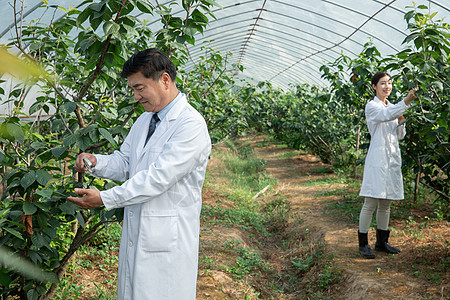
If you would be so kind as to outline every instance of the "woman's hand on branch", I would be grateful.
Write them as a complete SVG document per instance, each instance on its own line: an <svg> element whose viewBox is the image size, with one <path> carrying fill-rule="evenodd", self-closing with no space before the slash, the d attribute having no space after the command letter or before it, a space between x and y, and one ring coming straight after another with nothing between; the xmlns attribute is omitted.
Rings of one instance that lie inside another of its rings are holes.
<svg viewBox="0 0 450 300"><path fill-rule="evenodd" d="M418 89L418 87L411 89L408 94L404 100L405 104L408 105L414 100L417 99L417 95L416 97L415 93Z"/></svg>

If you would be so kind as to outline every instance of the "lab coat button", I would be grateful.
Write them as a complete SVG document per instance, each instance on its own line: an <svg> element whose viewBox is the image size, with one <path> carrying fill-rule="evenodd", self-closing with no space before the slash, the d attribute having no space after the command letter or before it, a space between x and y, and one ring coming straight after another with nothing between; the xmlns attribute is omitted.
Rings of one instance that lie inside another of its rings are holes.
<svg viewBox="0 0 450 300"><path fill-rule="evenodd" d="M132 211L131 212L130 210L129 215L131 218L134 214L134 212Z"/></svg>
<svg viewBox="0 0 450 300"><path fill-rule="evenodd" d="M129 241L129 247L132 247L133 246L133 242L131 241Z"/></svg>

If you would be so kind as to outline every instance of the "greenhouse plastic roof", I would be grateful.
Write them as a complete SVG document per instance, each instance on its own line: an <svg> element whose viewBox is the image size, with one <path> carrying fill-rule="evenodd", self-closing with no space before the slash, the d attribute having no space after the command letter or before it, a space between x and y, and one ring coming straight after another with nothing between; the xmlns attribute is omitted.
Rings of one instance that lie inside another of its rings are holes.
<svg viewBox="0 0 450 300"><path fill-rule="evenodd" d="M253 82L268 81L277 87L288 88L290 84L307 83L323 86L327 84L321 77L320 66L334 61L342 54L353 58L362 51L364 44L371 40L384 57L402 50L402 43L408 32L404 15L414 3L410 0L391 0L387 1L373 0L251 0L243 1L215 0L221 6L212 10L217 20L211 19L203 35L196 34L196 46L188 46L191 59L185 67L188 71L199 60L199 56L204 54L201 46L213 47L222 53L232 52L229 63L241 63L245 69L239 76L252 80ZM62 16L62 10L52 11L43 9L41 1L24 0L25 8L24 21L41 18L49 21ZM431 12L438 12L436 17L449 23L450 15L450 0L435 0L431 1L415 0L416 5L427 5ZM14 21L11 5L3 5L0 9L0 32L2 36L1 42L6 44L6 39L10 37L10 28ZM65 7L76 5L79 1L49 0L49 4L55 4ZM157 30L160 25L159 20L149 24ZM182 12L180 7L175 7L174 11L181 16ZM159 0L159 4L166 5L172 1ZM152 18L141 14L139 18Z"/></svg>

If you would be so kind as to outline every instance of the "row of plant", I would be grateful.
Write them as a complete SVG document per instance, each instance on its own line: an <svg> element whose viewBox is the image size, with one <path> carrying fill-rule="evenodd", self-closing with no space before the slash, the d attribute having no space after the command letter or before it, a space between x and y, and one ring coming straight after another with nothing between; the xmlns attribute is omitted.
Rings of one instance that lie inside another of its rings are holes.
<svg viewBox="0 0 450 300"><path fill-rule="evenodd" d="M292 91L284 92L270 88L269 84L249 99L245 108L247 120L250 126L267 132L294 148L307 148L319 155L324 162L330 162L339 167L354 168L363 162L370 138L365 124L364 107L374 96L370 83L372 75L379 71L391 73L394 86L390 101L397 104L412 87L419 87L418 98L405 115L407 119L407 137L401 143L403 162L403 172L413 187L412 194L406 196L416 201L420 188L431 190L437 197L434 203L444 218L450 218L450 182L449 178L450 156L449 138L450 128L450 68L448 64L450 57L450 27L441 20L435 19L435 14L423 13L427 8L420 6L407 13L405 18L410 34L405 38L404 45L405 49L384 59L374 45L369 42L359 56L353 59L343 55L331 64L322 66L323 77L330 83L330 87L326 89L305 85L296 85Z"/></svg>
<svg viewBox="0 0 450 300"><path fill-rule="evenodd" d="M107 212L103 209L82 210L66 200L75 187L84 186L85 174L73 172L74 158L81 152L109 153L120 145L133 121L144 111L133 98L126 84L119 76L123 62L136 51L151 47L158 47L168 54L178 67L187 61L186 45L195 43L194 34L204 30L216 2L209 0L182 1L177 9L183 11L182 17L175 16L174 6L153 5L141 0L85 0L75 7L66 8L42 3L43 9L54 15L62 11L63 17L59 19L43 20L37 19L27 23L20 21L23 7L14 1L12 11L18 22L14 31L17 35L6 48L18 49L22 60L39 64L50 75L37 78L30 83L16 85L9 91L0 89L3 98L14 107L13 114L2 119L0 125L1 198L0 211L0 246L8 252L1 251L0 284L0 298L41 299L52 298L71 258L81 246L111 223L122 220L122 209ZM29 274L25 275L17 266L7 264L10 255L28 258L43 270L53 275L50 281ZM24 111L24 99L34 92L37 96L29 111ZM96 179L92 185L99 188L108 188L116 183ZM162 29L152 33L149 20L160 22ZM143 17L138 19L135 12L141 13Z"/></svg>
<svg viewBox="0 0 450 300"><path fill-rule="evenodd" d="M369 138L364 123L363 105L373 96L369 84L371 74L380 69L392 72L395 77L395 98L417 84L421 88L420 97L408 116L409 135L403 144L404 166L414 178L416 196L419 186L425 186L437 192L441 215L448 218L449 186L448 112L449 108L449 35L447 26L418 8L405 15L411 33L405 41L405 50L384 60L371 43L355 60L342 55L334 64L322 67L323 75L330 83L330 90L300 84L289 91L282 91L271 87L270 83L262 83L256 86L235 79L232 74L243 66L228 64L229 56L207 48L200 60L190 72L184 72L182 66L189 59L185 44L195 44L194 33L204 31L214 4L212 0L182 1L183 19L174 15L172 7L152 6L142 0L86 0L76 8L48 6L49 10L63 10L66 16L49 24L37 21L27 24L17 24L17 36L8 47L18 49L24 57L41 64L52 76L32 84L39 89L39 94L28 112L23 111L24 99L30 92L30 85L19 84L8 93L0 88L0 93L15 107L14 113L0 122L0 148L2 201L0 205L1 225L0 244L21 257L29 257L33 263L61 279L70 259L80 246L112 222L121 220L121 209L107 212L102 209L83 210L65 201L75 187L84 185L85 175L72 171L73 160L80 151L109 153L120 145L132 123L143 110L134 100L124 81L118 78L122 64L136 50L157 46L167 53L179 69L178 85L206 119L214 143L253 130L266 131L294 148L308 148L324 160L346 167L362 162ZM51 298L58 284L56 280L51 284L27 277L3 266L0 272L1 296L19 296L25 299ZM151 32L148 21L138 19L130 13L135 10L161 23L162 30ZM99 188L110 187L116 183L96 180L93 185ZM21 15L20 9L14 5L14 15ZM44 120L42 114L52 114Z"/></svg>

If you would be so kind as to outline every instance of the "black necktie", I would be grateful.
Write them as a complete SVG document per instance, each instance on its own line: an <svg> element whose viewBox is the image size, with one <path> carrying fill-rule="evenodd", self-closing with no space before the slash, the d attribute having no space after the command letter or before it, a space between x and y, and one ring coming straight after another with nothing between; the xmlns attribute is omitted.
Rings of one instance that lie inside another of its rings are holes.
<svg viewBox="0 0 450 300"><path fill-rule="evenodd" d="M157 114L155 112L152 117L149 126L147 138L145 144L146 144L154 132L156 128L156 123L160 120Z"/></svg>

